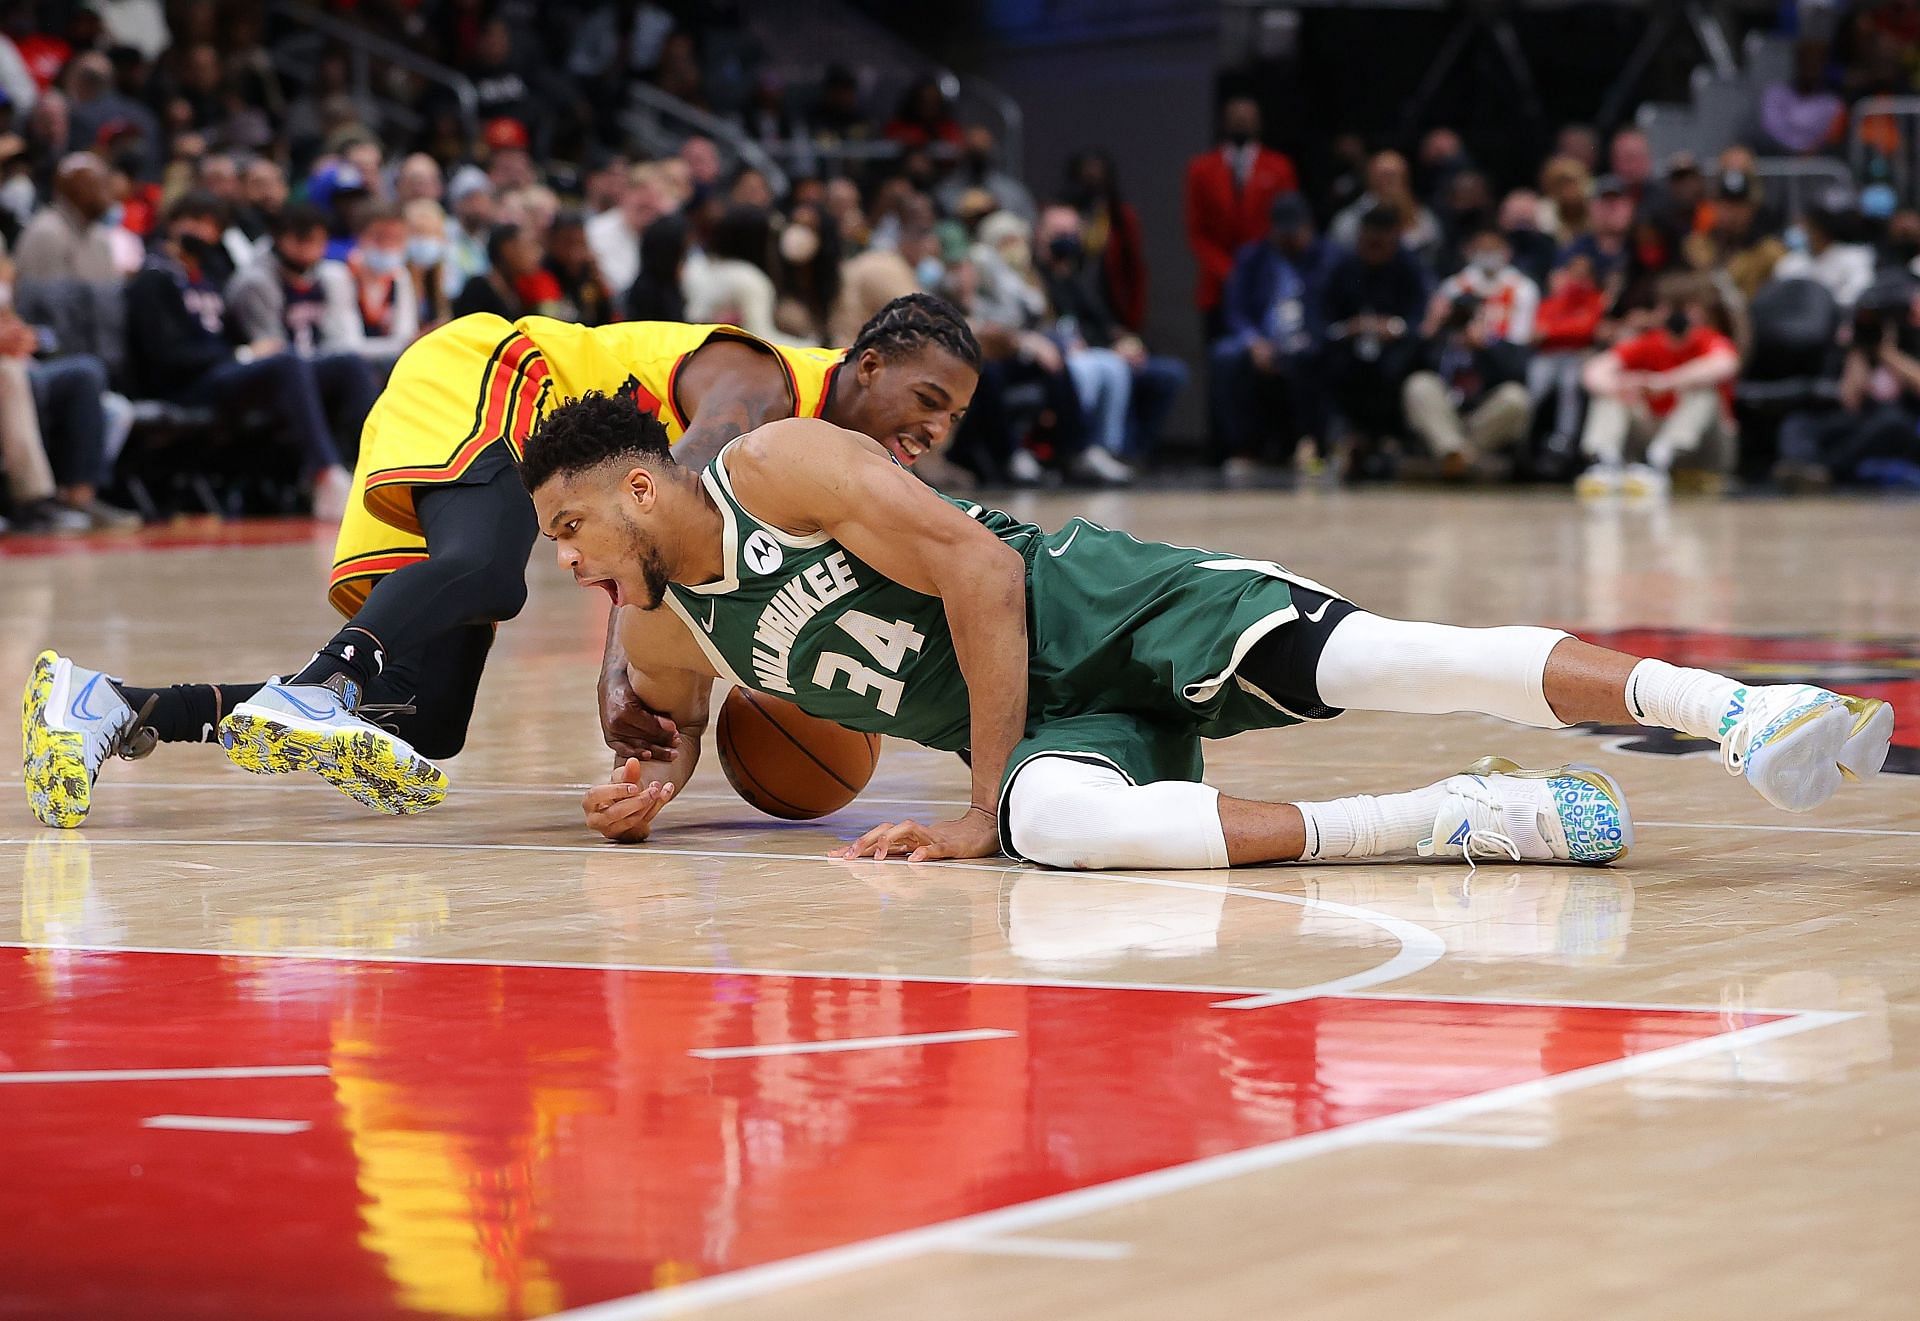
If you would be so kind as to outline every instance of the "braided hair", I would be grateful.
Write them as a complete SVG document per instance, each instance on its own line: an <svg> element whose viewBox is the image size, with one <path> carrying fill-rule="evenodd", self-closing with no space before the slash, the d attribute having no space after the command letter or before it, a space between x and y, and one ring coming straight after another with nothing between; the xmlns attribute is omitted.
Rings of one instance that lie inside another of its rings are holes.
<svg viewBox="0 0 1920 1321"><path fill-rule="evenodd" d="M569 476L595 468L621 456L655 465L672 465L668 435L655 414L640 407L630 381L613 395L592 390L555 408L536 425L524 444L520 473L527 490L531 493L556 476Z"/></svg>
<svg viewBox="0 0 1920 1321"><path fill-rule="evenodd" d="M866 349L872 349L888 362L914 352L931 343L978 372L983 362L980 347L962 314L951 303L927 293L915 292L891 300L861 328L848 352L848 360L856 360Z"/></svg>

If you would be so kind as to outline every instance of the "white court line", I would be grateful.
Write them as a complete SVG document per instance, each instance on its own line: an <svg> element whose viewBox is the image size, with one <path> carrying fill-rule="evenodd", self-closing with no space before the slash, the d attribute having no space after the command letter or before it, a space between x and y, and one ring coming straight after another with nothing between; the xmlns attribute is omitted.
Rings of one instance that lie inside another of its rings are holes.
<svg viewBox="0 0 1920 1321"><path fill-rule="evenodd" d="M305 791L338 795L338 791L323 782L236 775L232 781L210 782L174 781L114 782L114 793L148 791L154 792L259 790L272 792ZM553 786L474 786L459 784L449 791L449 799L469 797L562 797L577 800L585 790L595 785L572 783ZM856 800L864 805L966 807L970 801L906 797L876 797L863 794ZM675 801L723 802L747 806L736 793L688 791L675 794ZM17 775L0 783L21 784Z"/></svg>
<svg viewBox="0 0 1920 1321"><path fill-rule="evenodd" d="M661 1291L589 1305L554 1315L572 1321L636 1321L761 1295L938 1250L984 1236L1000 1237L1335 1152L1399 1138L1404 1134L1585 1089L1823 1027L1854 1016L1813 1010L1804 1014L1411 1110L1216 1156L1024 1203L711 1277Z"/></svg>
<svg viewBox="0 0 1920 1321"><path fill-rule="evenodd" d="M982 1028L941 1032L781 1043L766 1043L729 1047L698 1048L687 1051L690 1056L707 1060L717 1060L830 1053L1005 1039L1019 1036L1016 1031L994 1028Z"/></svg>
<svg viewBox="0 0 1920 1321"><path fill-rule="evenodd" d="M1388 960L1360 972L1299 988L1226 988L1226 992L1246 1001L1232 1007L1255 1008L1351 992L1399 980L1430 967L1446 953L1445 941L1436 933L1397 916L1332 901L1216 883L1102 871L1101 880L1210 893L1331 913L1371 925L1396 941L1398 948ZM544 845L447 842L408 843L391 841L257 841L222 839L108 839L87 841L90 846L160 846L176 848L217 847L480 851L543 853L605 853L622 851L618 845ZM829 862L823 855L737 850L667 848L650 845L624 847L640 858L650 855L696 857L729 860ZM1038 871L1013 863L941 862L908 864L903 861L880 863L842 863L838 866L923 866L1006 875L1016 871ZM1108 983L1105 988L1155 989L1140 983ZM468 962L516 966L513 960L464 960ZM826 975L876 979L872 973L834 973ZM240 953L236 951L162 950L169 953ZM1010 979L1016 985L1066 984ZM995 980L983 978L946 978L963 983ZM608 969L619 965L573 965ZM258 956L288 956L287 950ZM561 966L533 962L524 966ZM50 947L21 943L26 948Z"/></svg>
<svg viewBox="0 0 1920 1321"><path fill-rule="evenodd" d="M324 1077L331 1072L326 1065L285 1066L81 1070L0 1072L0 1084L29 1084L166 1081L307 1077Z"/></svg>
<svg viewBox="0 0 1920 1321"><path fill-rule="evenodd" d="M1109 1261L1126 1259L1133 1255L1133 1244L1115 1241L1042 1238L982 1237L960 1240L940 1246L938 1250L956 1253L970 1253L1086 1261Z"/></svg>
<svg viewBox="0 0 1920 1321"><path fill-rule="evenodd" d="M1398 1143L1456 1146L1474 1148L1526 1150L1540 1149L1549 1145L1550 1139L1539 1136L1511 1134L1479 1134L1467 1132L1426 1131L1406 1133L1386 1140Z"/></svg>
<svg viewBox="0 0 1920 1321"><path fill-rule="evenodd" d="M238 1117L165 1114L148 1117L142 1121L142 1127L154 1129L271 1135L291 1135L306 1131L312 1127L309 1121Z"/></svg>
<svg viewBox="0 0 1920 1321"><path fill-rule="evenodd" d="M1782 833L1906 837L1920 837L1920 830L1872 828L1781 825L1749 825L1729 823L1676 822L1637 820L1635 825L1664 829L1677 829Z"/></svg>
<svg viewBox="0 0 1920 1321"><path fill-rule="evenodd" d="M1491 994L1487 995L1382 991L1374 992L1351 992L1341 997L1349 999L1427 1002L1443 1004L1467 1004L1511 1007L1580 1008L1661 1012L1712 1013L1741 1017L1754 1016L1782 1017L1812 1012L1806 1009L1749 1006L1722 1003L1689 1004L1578 998L1540 998L1518 995Z"/></svg>

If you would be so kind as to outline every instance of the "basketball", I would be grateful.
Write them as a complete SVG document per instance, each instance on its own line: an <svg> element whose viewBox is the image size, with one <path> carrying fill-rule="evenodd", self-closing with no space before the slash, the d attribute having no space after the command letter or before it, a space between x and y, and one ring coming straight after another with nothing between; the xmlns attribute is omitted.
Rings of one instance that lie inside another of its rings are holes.
<svg viewBox="0 0 1920 1321"><path fill-rule="evenodd" d="M828 815L852 802L869 781L879 758L880 736L856 731L807 714L787 701L736 687L723 702L716 724L716 739L721 765L731 786L750 804L768 815L787 820L811 820Z"/></svg>

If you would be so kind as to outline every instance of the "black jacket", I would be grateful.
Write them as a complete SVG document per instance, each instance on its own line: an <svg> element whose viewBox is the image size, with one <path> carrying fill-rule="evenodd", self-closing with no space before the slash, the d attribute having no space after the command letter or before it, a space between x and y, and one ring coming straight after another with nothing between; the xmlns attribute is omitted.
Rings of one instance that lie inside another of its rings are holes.
<svg viewBox="0 0 1920 1321"><path fill-rule="evenodd" d="M234 347L225 330L225 300L217 285L164 253L154 253L127 286L127 370L132 389L141 397L168 398L181 394L212 369L232 359Z"/></svg>

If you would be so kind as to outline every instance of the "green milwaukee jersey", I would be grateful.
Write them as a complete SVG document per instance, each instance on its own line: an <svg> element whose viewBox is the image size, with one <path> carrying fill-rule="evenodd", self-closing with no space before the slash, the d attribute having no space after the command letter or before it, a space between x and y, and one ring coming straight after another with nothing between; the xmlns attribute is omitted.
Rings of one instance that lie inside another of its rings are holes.
<svg viewBox="0 0 1920 1321"><path fill-rule="evenodd" d="M1039 752L1089 756L1118 766L1137 781L1199 778L1199 739L1289 724L1316 713L1288 711L1235 673L1258 638L1297 618L1289 583L1325 590L1272 564L1199 549L1145 542L1076 517L1054 533L970 502L944 497L1021 554L1026 564L1029 647L1027 736L1009 769ZM941 600L898 585L827 536L798 537L760 522L733 494L721 452L702 477L724 520L724 577L707 585L669 584L665 602L681 618L721 675L739 685L786 698L808 712L854 729L884 733L948 751L967 747L972 713Z"/></svg>

